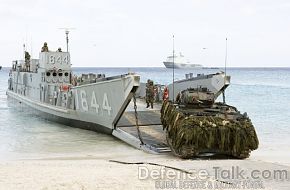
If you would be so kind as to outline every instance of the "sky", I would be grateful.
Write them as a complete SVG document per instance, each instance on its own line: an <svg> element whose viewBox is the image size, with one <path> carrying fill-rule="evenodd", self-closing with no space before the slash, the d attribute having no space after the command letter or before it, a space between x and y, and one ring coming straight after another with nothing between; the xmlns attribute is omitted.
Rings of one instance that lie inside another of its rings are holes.
<svg viewBox="0 0 290 190"><path fill-rule="evenodd" d="M181 52L192 63L200 63L207 67L220 67L224 65L227 39L228 67L290 67L290 0L174 0L50 0L0 0L0 46L1 58L0 65L10 67L12 60L23 58L23 44L26 43L26 48L34 58L38 58L39 52L44 42L48 43L49 50L55 51L59 47L66 49L64 32L61 28L73 28L70 32L69 48L71 55L71 61L74 67L162 67L166 57L172 54L173 44L172 36L174 35L175 52Z"/></svg>

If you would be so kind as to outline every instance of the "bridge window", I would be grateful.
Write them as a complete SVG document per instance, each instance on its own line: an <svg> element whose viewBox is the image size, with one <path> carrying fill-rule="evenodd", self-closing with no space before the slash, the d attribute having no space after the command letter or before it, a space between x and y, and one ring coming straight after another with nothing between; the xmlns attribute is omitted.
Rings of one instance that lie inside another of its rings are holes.
<svg viewBox="0 0 290 190"><path fill-rule="evenodd" d="M67 77L69 75L66 71L65 76Z"/></svg>
<svg viewBox="0 0 290 190"><path fill-rule="evenodd" d="M53 74L54 77L58 75L57 74L55 71Z"/></svg>
<svg viewBox="0 0 290 190"><path fill-rule="evenodd" d="M63 73L58 73L58 76L62 77L63 75Z"/></svg>
<svg viewBox="0 0 290 190"><path fill-rule="evenodd" d="M46 75L48 77L52 74L49 72L47 72Z"/></svg>

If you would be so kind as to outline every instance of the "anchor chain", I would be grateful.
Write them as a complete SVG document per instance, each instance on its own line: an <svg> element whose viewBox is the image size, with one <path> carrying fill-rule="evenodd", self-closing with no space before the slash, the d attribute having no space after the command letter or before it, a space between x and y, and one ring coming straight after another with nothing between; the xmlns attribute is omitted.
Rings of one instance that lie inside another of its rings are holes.
<svg viewBox="0 0 290 190"><path fill-rule="evenodd" d="M141 135L140 128L139 130L138 118L137 107L135 93L133 95L134 109L135 113L135 117L137 132L138 136L141 143L142 146L144 144L143 139Z"/></svg>

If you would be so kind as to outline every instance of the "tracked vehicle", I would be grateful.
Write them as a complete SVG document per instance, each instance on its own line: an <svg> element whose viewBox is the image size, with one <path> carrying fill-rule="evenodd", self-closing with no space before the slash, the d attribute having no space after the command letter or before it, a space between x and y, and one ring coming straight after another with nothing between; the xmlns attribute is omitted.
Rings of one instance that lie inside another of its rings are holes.
<svg viewBox="0 0 290 190"><path fill-rule="evenodd" d="M161 120L163 127L166 132L166 137L168 145L174 154L182 158L191 158L205 152L224 154L243 159L249 157L251 151L257 149L259 142L253 125L246 113L242 114L234 107L223 103L215 102L215 94L211 92L206 88L191 88L182 91L177 95L176 102L168 101L164 102L161 109Z"/></svg>

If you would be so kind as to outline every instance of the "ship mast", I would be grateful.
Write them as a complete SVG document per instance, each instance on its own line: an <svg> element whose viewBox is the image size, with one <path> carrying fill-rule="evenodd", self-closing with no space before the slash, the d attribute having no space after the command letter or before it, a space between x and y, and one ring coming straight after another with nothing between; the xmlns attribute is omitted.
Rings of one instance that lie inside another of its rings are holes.
<svg viewBox="0 0 290 190"><path fill-rule="evenodd" d="M26 47L25 43L23 43L23 60L25 60L25 55Z"/></svg>
<svg viewBox="0 0 290 190"><path fill-rule="evenodd" d="M58 29L65 30L66 40L66 49L68 53L69 51L69 35L68 37L70 30L74 30L76 28L60 28Z"/></svg>
<svg viewBox="0 0 290 190"><path fill-rule="evenodd" d="M225 75L226 77L226 73L227 69L226 71L227 67L227 37L226 39L226 44L225 57Z"/></svg>
<svg viewBox="0 0 290 190"><path fill-rule="evenodd" d="M69 30L66 30L65 32L66 36L66 41L67 51L68 53L68 49L69 37L68 39Z"/></svg>
<svg viewBox="0 0 290 190"><path fill-rule="evenodd" d="M174 34L173 36L173 59L172 64L173 62L172 73L172 77L173 75L172 80L172 87L173 91L172 89L173 97L173 104L175 102L174 89L174 79L175 75L174 77L175 73L174 58L174 53L175 55L174 48Z"/></svg>
<svg viewBox="0 0 290 190"><path fill-rule="evenodd" d="M225 66L224 70L225 74L224 83L224 87L226 83L226 77L227 79L226 75L227 67L227 39L226 37L226 41L225 54L225 63L224 68ZM223 97L223 102L225 105L226 100L225 102L225 88L222 93Z"/></svg>

